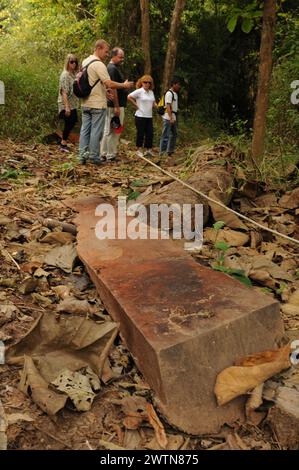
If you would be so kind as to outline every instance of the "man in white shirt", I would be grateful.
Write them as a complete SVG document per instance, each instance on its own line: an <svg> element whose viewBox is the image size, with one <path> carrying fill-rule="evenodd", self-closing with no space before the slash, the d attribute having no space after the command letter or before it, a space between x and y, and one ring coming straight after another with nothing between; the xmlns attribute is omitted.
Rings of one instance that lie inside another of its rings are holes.
<svg viewBox="0 0 299 470"><path fill-rule="evenodd" d="M105 40L99 39L95 44L94 54L85 59L82 63L83 67L93 61L88 68L88 74L90 85L94 85L89 96L82 100L82 123L80 132L79 153L80 163L84 164L88 160L95 164L100 164L99 145L103 135L107 106L107 89L128 89L133 87L133 82L126 81L122 83L115 82L110 79L106 65L102 62L108 57L110 46Z"/></svg>
<svg viewBox="0 0 299 470"><path fill-rule="evenodd" d="M171 86L169 90L165 93L165 101L166 111L162 117L163 123L163 128L161 137L160 142L160 154L167 152L168 156L174 153L177 135L177 123L178 101L178 93L180 89L180 81L178 78L174 78L171 82Z"/></svg>

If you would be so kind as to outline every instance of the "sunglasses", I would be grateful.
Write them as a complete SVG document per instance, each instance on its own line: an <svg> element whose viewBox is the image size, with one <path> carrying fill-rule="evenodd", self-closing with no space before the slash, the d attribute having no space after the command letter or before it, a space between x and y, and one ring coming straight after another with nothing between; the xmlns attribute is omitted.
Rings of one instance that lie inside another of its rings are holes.
<svg viewBox="0 0 299 470"><path fill-rule="evenodd" d="M144 84L152 84L152 82L150 81L143 81Z"/></svg>
<svg viewBox="0 0 299 470"><path fill-rule="evenodd" d="M78 65L78 61L74 60L70 60L69 62L70 64L74 64L74 63Z"/></svg>

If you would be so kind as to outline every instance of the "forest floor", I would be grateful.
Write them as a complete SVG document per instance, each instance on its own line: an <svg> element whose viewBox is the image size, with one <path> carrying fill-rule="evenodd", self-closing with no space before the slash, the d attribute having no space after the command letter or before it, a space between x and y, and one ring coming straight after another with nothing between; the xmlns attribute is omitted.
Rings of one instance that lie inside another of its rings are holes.
<svg viewBox="0 0 299 470"><path fill-rule="evenodd" d="M8 348L21 340L41 314L51 313L56 315L57 306L67 294L78 300L88 302L90 319L104 321L108 315L81 262L77 260L70 273L43 261L56 244L75 243L75 236L59 237L59 227L53 230L46 226L45 219L72 223L75 214L63 203L64 199L92 195L114 197L126 194L133 199L144 191L164 186L171 180L143 161L138 160L125 141L122 145L119 161L96 167L91 165L79 166L74 153L62 154L56 145L39 145L19 144L8 141L0 141L0 273L0 339ZM258 425L247 423L224 426L220 434L209 436L189 436L172 427L160 417L160 423L152 407L153 419L148 418L145 404L152 403L153 393L141 375L118 335L107 357L100 390L96 395L89 411L79 412L67 405L53 419L29 397L23 394L19 388L21 366L17 365L0 364L0 397L6 417L8 449L149 449L161 449L161 428L167 437L167 449L255 449L259 450L282 449L282 445L265 417ZM179 149L172 161L162 162L157 156L154 161L175 174L184 177L208 164L211 153L229 171L234 173L236 190L231 206L255 220L299 240L298 218L298 195L292 191L298 182L298 171L295 167L289 171L290 179L283 188L248 183L241 159L226 147L204 146L193 153L187 148ZM232 244L232 233L225 227L220 229L230 247L225 255L235 262L227 268L240 267L253 282L254 288L280 300L286 332L291 339L299 338L299 305L288 301L299 289L298 246L265 232L256 230L250 226L247 239ZM207 230L207 241L196 259L206 265L212 265L219 257L219 251L215 248L211 234L213 223L210 219ZM232 159L239 161L235 166Z"/></svg>

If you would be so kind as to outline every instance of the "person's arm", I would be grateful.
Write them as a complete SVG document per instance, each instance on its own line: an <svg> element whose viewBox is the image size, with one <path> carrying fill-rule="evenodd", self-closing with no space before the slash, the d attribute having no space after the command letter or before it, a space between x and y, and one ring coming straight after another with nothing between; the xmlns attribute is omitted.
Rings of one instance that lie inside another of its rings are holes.
<svg viewBox="0 0 299 470"><path fill-rule="evenodd" d="M171 104L167 104L166 110L168 115L170 119L170 122L172 123L176 122L175 121L173 117L172 108Z"/></svg>
<svg viewBox="0 0 299 470"><path fill-rule="evenodd" d="M60 77L60 81L59 85L60 89L60 93L62 97L63 103L66 116L68 116L71 114L71 110L68 98L69 88L70 90L70 85L68 77L66 72L63 72Z"/></svg>
<svg viewBox="0 0 299 470"><path fill-rule="evenodd" d="M105 65L99 61L100 62L96 62L95 69L96 72L98 77L106 88L109 89L128 89L133 88L135 82L131 82L127 80L125 82L121 83L113 81L110 77L107 69Z"/></svg>
<svg viewBox="0 0 299 470"><path fill-rule="evenodd" d="M137 102L134 96L131 95L133 94L129 94L127 98L128 100L128 102L129 100L138 111L139 108Z"/></svg>
<svg viewBox="0 0 299 470"><path fill-rule="evenodd" d="M173 118L172 106L172 102L168 102L169 98L168 96L165 96L166 102L166 111L169 117L171 123L173 124L175 121L174 116ZM166 95L168 95L169 92L168 91Z"/></svg>
<svg viewBox="0 0 299 470"><path fill-rule="evenodd" d="M108 80L106 80L103 82L106 87L106 88L119 89L128 89L133 88L134 84L135 83L127 80L125 82L121 83L115 82L110 79Z"/></svg>

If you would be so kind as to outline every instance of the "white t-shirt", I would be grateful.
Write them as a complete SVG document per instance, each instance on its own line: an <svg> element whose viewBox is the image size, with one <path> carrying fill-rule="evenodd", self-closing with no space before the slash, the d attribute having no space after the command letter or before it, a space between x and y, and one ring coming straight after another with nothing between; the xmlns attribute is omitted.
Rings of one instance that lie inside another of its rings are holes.
<svg viewBox="0 0 299 470"><path fill-rule="evenodd" d="M153 103L155 102L155 98L154 94L152 90L147 91L146 92L142 86L141 88L137 89L128 95L130 96L136 100L137 105L139 109L136 111L135 116L139 117L148 118L152 118L153 114Z"/></svg>
<svg viewBox="0 0 299 470"><path fill-rule="evenodd" d="M170 104L173 112L172 115L175 121L176 119L176 114L178 110L178 96L176 92L167 91L165 95L165 105ZM167 110L163 116L162 115L163 119L165 119L170 120Z"/></svg>

